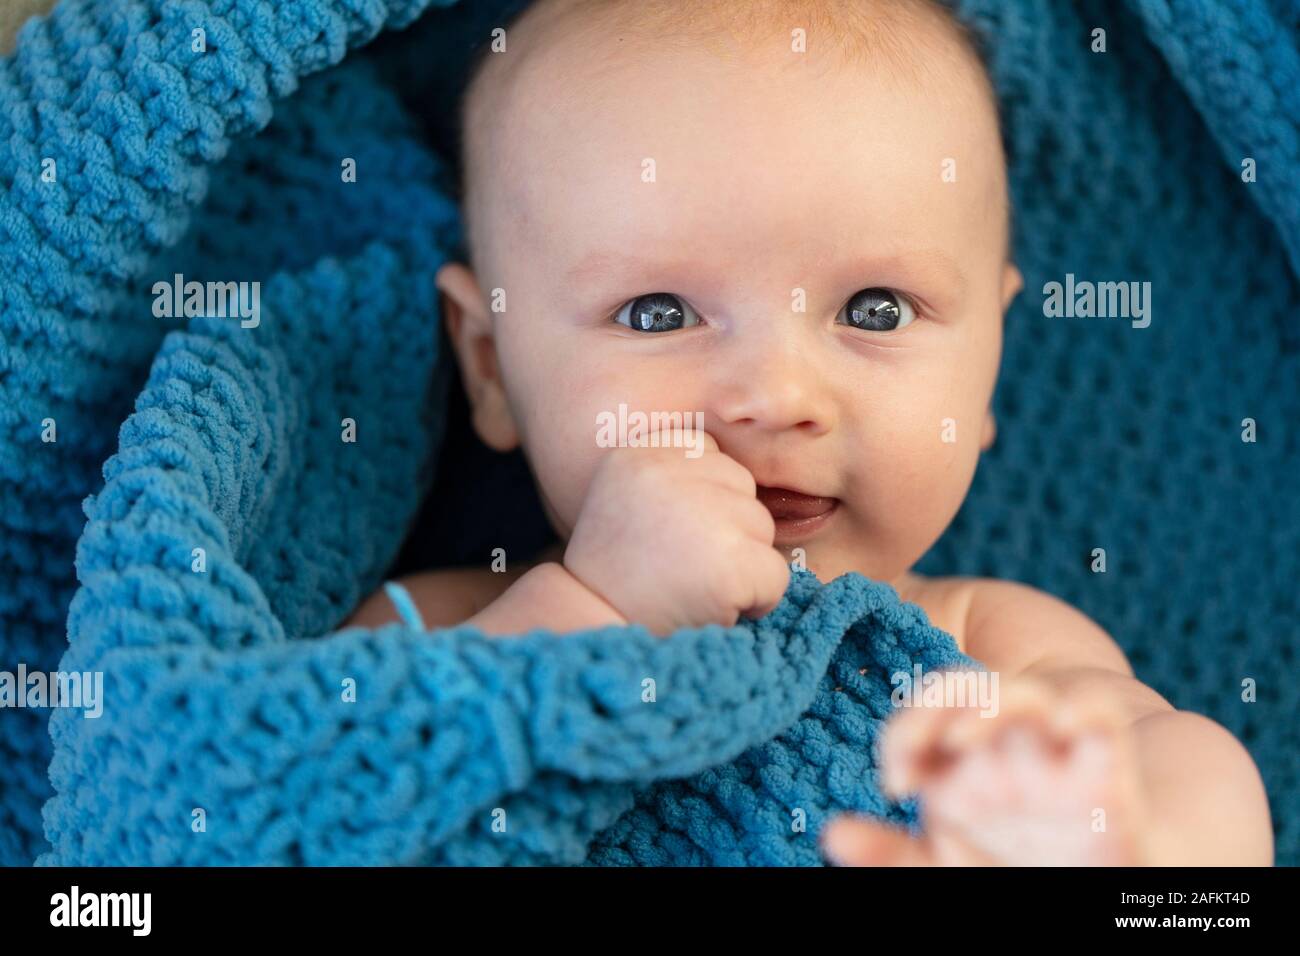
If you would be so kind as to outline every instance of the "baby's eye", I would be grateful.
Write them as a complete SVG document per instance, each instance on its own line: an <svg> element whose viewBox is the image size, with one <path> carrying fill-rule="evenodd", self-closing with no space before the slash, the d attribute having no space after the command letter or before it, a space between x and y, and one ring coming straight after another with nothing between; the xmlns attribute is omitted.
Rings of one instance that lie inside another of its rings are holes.
<svg viewBox="0 0 1300 956"><path fill-rule="evenodd" d="M883 288L869 288L857 292L845 306L844 313L846 317L844 324L868 331L889 331L904 327L912 322L915 317L915 308L905 295Z"/></svg>
<svg viewBox="0 0 1300 956"><path fill-rule="evenodd" d="M615 321L641 332L654 333L670 331L699 324L699 318L690 307L677 297L668 293L655 293L641 296L625 304L615 316Z"/></svg>

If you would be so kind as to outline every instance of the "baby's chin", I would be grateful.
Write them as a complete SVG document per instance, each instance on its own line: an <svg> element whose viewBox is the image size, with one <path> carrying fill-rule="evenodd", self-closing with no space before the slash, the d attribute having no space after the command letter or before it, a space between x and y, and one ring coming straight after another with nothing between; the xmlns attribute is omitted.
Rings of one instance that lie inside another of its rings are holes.
<svg viewBox="0 0 1300 956"><path fill-rule="evenodd" d="M857 573L869 579L886 583L896 587L910 572L916 561L898 560L882 560L881 556L889 550L874 543L860 541L842 542L828 536L825 540L813 540L778 544L778 548L791 564L811 572L823 583L828 583L848 573Z"/></svg>

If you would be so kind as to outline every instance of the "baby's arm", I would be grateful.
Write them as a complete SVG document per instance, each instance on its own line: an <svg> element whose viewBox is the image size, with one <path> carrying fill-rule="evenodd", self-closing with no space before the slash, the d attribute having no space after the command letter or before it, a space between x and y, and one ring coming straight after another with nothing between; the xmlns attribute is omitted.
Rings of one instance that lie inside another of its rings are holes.
<svg viewBox="0 0 1300 956"><path fill-rule="evenodd" d="M1272 865L1273 843L1267 796L1258 770L1246 749L1223 727L1201 714L1177 710L1154 690L1137 680L1123 652L1108 634L1078 610L1042 592L1010 582L986 582L972 602L968 619L969 654L1010 678L1034 678L1067 707L1107 709L1131 735L1140 795L1144 804L1144 825L1151 863L1159 865Z"/></svg>
<svg viewBox="0 0 1300 956"><path fill-rule="evenodd" d="M559 633L589 629L610 625L625 625L629 622L613 607L579 581L561 563L545 562L527 571L493 602L465 622L490 635L522 634L531 629L544 628Z"/></svg>
<svg viewBox="0 0 1300 956"><path fill-rule="evenodd" d="M846 821L828 829L825 845L832 856L856 863L975 863L1121 865L1272 865L1273 841L1267 798L1259 773L1246 749L1223 727L1199 714L1177 710L1137 678L1114 640L1081 612L1042 592L1012 582L972 581L965 630L967 654L998 675L999 712L989 720L972 708L908 708L887 724L881 748L884 787L896 796L920 792L928 836L913 841L872 821Z"/></svg>
<svg viewBox="0 0 1300 956"><path fill-rule="evenodd" d="M445 571L403 579L428 628L468 623L489 634L517 634L539 628L561 632L635 623L660 636L707 624L734 625L742 615L758 618L779 604L789 582L789 566L773 545L775 526L771 513L756 498L755 478L734 459L721 453L715 440L705 433L701 455L692 459L681 450L689 445L667 439L661 447L610 449L597 467L561 562L545 562L527 571L498 597L483 590L500 586L494 581L465 576L458 586ZM373 627L397 617L383 593L371 597L347 624Z"/></svg>
<svg viewBox="0 0 1300 956"><path fill-rule="evenodd" d="M559 563L551 561L538 564L518 575L504 592L499 591L500 583L475 571L436 571L413 574L398 581L407 590L429 630L466 623L489 635L519 634L541 627L558 633L628 623L622 615L577 580ZM342 626L378 627L400 619L388 595L381 589L370 596Z"/></svg>

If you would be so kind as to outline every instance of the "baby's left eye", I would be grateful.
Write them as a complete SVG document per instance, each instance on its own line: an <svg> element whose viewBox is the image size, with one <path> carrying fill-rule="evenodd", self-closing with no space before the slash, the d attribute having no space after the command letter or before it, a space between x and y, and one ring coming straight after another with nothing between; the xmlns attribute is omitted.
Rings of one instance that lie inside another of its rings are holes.
<svg viewBox="0 0 1300 956"><path fill-rule="evenodd" d="M847 303L842 313L845 317L844 324L868 331L891 331L909 325L915 318L915 308L905 295L883 288L870 288L859 291Z"/></svg>
<svg viewBox="0 0 1300 956"><path fill-rule="evenodd" d="M699 317L692 308L676 295L661 292L641 296L623 305L615 316L614 321L640 332L655 333L670 331L699 324Z"/></svg>

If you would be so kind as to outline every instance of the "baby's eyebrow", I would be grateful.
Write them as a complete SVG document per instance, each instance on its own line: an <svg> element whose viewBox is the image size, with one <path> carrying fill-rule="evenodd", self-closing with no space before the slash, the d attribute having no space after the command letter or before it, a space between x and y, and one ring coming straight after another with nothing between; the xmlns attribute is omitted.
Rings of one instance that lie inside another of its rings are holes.
<svg viewBox="0 0 1300 956"><path fill-rule="evenodd" d="M882 255L869 254L849 257L830 266L820 262L811 269L808 283L833 282L837 284L850 284L857 278L867 282L876 277L891 277L890 282L944 282L952 294L960 294L966 284L966 276L952 256L939 248L918 248ZM671 275L684 279L709 279L711 270L699 259L642 259L597 249L586 255L565 273L565 286L590 284L601 278L625 281L633 277L648 275Z"/></svg>
<svg viewBox="0 0 1300 956"><path fill-rule="evenodd" d="M849 283L855 275L868 279L875 276L899 276L901 281L916 283L943 283L947 292L957 296L966 289L967 276L954 257L936 246L906 250L886 255L869 255L852 259L827 271Z"/></svg>
<svg viewBox="0 0 1300 956"><path fill-rule="evenodd" d="M565 284L588 283L606 274L618 277L652 274L688 274L693 269L699 269L698 260L671 260L662 262L657 260L639 260L626 255L613 254L599 249L586 256L565 274Z"/></svg>

